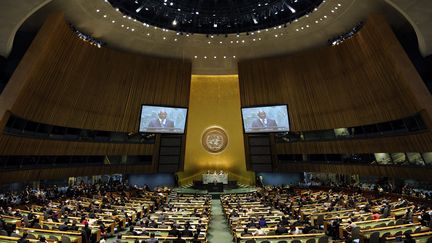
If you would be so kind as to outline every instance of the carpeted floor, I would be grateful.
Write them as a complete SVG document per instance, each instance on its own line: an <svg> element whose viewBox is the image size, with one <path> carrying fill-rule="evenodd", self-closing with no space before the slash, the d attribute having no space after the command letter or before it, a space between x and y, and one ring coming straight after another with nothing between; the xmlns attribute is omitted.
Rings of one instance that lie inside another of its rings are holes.
<svg viewBox="0 0 432 243"><path fill-rule="evenodd" d="M219 199L213 199L212 202L212 217L209 225L208 236L207 234L209 243L231 243L232 241L232 236L230 233L230 229L223 213L221 203Z"/></svg>

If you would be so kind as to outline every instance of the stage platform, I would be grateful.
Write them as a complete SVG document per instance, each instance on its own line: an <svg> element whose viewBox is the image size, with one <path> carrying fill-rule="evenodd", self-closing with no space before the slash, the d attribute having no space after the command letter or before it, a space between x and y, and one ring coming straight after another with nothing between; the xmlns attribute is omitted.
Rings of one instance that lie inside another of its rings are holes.
<svg viewBox="0 0 432 243"><path fill-rule="evenodd" d="M193 184L189 184L182 187L177 188L173 189L178 193L183 193L187 194L191 193L200 194L211 194L213 199L219 199L221 194L238 193L245 193L254 192L256 191L256 187L246 185L238 184L237 188L230 189L228 188L222 190L224 191L220 192L209 192L208 190L204 189L195 189L193 188Z"/></svg>

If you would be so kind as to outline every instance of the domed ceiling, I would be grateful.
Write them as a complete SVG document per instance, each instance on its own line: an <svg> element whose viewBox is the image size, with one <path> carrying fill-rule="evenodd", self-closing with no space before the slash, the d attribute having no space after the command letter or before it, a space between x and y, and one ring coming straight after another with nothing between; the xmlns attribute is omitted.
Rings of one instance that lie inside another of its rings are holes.
<svg viewBox="0 0 432 243"><path fill-rule="evenodd" d="M25 21L23 28L38 28L48 13L55 11L64 11L66 20L79 30L106 43L107 47L153 56L173 57L192 62L192 73L197 74L236 74L238 60L282 55L316 47L328 45L328 40L350 30L360 22L365 20L370 13L381 12L392 7L382 0L211 0L53 0L48 4L42 0L4 0L12 5L28 5L33 1L36 8L45 5ZM30 16L28 9L24 17ZM138 15L149 11L151 14ZM6 15L15 16L7 11Z"/></svg>
<svg viewBox="0 0 432 243"><path fill-rule="evenodd" d="M324 0L108 0L111 5L122 13L142 22L150 25L183 33L220 34L238 33L255 31L280 25L287 24L315 10Z"/></svg>

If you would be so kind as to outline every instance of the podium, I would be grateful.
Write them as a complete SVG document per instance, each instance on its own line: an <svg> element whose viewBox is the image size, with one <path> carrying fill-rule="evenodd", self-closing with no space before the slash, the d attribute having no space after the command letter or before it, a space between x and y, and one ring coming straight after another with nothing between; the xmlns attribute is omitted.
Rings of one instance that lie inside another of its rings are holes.
<svg viewBox="0 0 432 243"><path fill-rule="evenodd" d="M193 188L196 189L202 190L206 190L209 192L223 192L225 188L226 189L234 189L238 187L237 185L237 181L229 181L228 178L228 173L204 173L206 174L202 174L202 180L194 180L193 183Z"/></svg>
<svg viewBox="0 0 432 243"><path fill-rule="evenodd" d="M203 184L212 184L217 183L226 184L224 185L228 184L228 175L227 173L219 174L221 173L215 174L217 173L213 173L209 174L203 174L202 176L203 182Z"/></svg>

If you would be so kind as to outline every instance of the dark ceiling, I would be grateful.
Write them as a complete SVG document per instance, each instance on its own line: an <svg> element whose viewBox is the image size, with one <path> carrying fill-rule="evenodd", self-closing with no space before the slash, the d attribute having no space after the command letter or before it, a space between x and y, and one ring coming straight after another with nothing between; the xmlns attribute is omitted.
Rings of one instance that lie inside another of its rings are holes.
<svg viewBox="0 0 432 243"><path fill-rule="evenodd" d="M147 24L176 31L180 33L221 34L227 34L249 32L281 25L285 26L291 22L311 12L321 4L324 0L108 0L109 3L125 15Z"/></svg>

